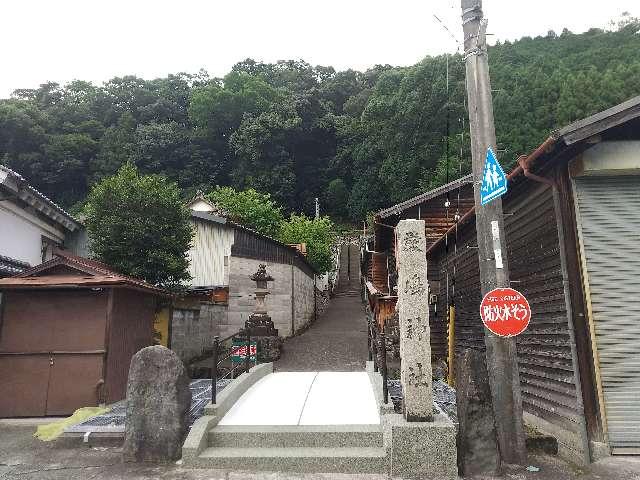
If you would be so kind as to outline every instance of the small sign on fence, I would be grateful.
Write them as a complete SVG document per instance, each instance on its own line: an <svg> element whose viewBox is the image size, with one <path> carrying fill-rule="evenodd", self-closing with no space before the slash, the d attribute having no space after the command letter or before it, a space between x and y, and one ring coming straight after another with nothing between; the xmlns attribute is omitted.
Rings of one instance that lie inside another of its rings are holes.
<svg viewBox="0 0 640 480"><path fill-rule="evenodd" d="M246 341L238 340L234 339L232 347L231 358L233 363L241 363L246 361L247 350L247 346ZM251 342L250 347L250 356L249 360L252 362L256 362L257 346L257 342Z"/></svg>

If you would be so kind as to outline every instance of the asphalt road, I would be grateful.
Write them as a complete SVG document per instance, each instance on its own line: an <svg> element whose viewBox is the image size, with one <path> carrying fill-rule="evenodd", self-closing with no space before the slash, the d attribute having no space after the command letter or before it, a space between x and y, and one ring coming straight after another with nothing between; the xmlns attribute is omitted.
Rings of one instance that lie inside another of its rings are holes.
<svg viewBox="0 0 640 480"><path fill-rule="evenodd" d="M0 479L25 480L119 480L123 479L144 480L162 479L173 480L353 480L391 480L385 475L268 473L204 469L188 469L176 464L163 465L122 463L120 447L116 446L83 445L79 440L60 440L53 442L43 442L33 437L35 426L9 425L0 420ZM503 477L484 477L488 480L640 480L640 457L611 457L597 463L586 469L582 469L551 456L530 456L529 463L541 469L537 472L530 472L521 467L508 468Z"/></svg>
<svg viewBox="0 0 640 480"><path fill-rule="evenodd" d="M367 330L364 309L359 296L338 296L332 299L326 311L303 333L285 340L283 347L281 359L274 363L275 371L364 371L367 358Z"/></svg>

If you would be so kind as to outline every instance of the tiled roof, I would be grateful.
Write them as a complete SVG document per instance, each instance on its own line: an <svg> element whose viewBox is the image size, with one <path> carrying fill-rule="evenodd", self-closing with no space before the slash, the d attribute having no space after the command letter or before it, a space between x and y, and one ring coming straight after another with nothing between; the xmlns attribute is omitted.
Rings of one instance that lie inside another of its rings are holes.
<svg viewBox="0 0 640 480"><path fill-rule="evenodd" d="M18 274L30 267L28 263L8 257L0 255L0 277L5 276L10 276Z"/></svg>
<svg viewBox="0 0 640 480"><path fill-rule="evenodd" d="M13 277L0 279L0 289L19 289L33 287L48 288L73 287L122 286L149 292L164 296L171 295L165 290L150 284L142 280L117 273L103 263L75 255L63 250L55 250L53 259L26 270ZM67 266L74 270L78 271L78 275L73 273L38 275L58 266Z"/></svg>
<svg viewBox="0 0 640 480"><path fill-rule="evenodd" d="M14 181L18 186L18 192L14 192L23 200L31 204L45 215L62 224L68 229L72 231L80 227L81 223L69 213L46 196L28 183L24 177L17 172L4 165L0 164L0 173L4 172L5 176L0 176L0 184L2 184L2 178L8 176L12 177Z"/></svg>

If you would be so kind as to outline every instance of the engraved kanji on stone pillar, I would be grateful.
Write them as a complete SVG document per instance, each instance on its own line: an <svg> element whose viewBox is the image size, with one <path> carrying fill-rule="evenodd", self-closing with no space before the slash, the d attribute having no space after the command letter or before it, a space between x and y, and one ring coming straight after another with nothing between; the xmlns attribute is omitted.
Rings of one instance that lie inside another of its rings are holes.
<svg viewBox="0 0 640 480"><path fill-rule="evenodd" d="M432 377L427 276L425 225L424 220L401 220L396 228L397 238L398 300L397 305L400 327L401 373L401 381L404 394L404 415L407 421L433 421Z"/></svg>

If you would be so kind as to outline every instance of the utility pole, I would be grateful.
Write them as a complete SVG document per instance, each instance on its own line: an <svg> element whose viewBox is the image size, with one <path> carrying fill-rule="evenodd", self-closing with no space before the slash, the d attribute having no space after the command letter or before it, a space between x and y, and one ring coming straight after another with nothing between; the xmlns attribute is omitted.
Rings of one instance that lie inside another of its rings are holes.
<svg viewBox="0 0 640 480"><path fill-rule="evenodd" d="M319 198L317 197L315 197L315 217L317 220L320 216L320 211Z"/></svg>
<svg viewBox="0 0 640 480"><path fill-rule="evenodd" d="M483 18L482 0L461 0L466 72L466 80L472 149L476 222L481 289L483 295L495 288L510 288L501 197L497 198L481 206L481 186L486 155L489 147L496 151L496 142L486 40L486 22ZM485 329L485 340L487 364L493 404L493 409L498 443L502 460L508 463L526 465L526 450L515 339L499 337Z"/></svg>

